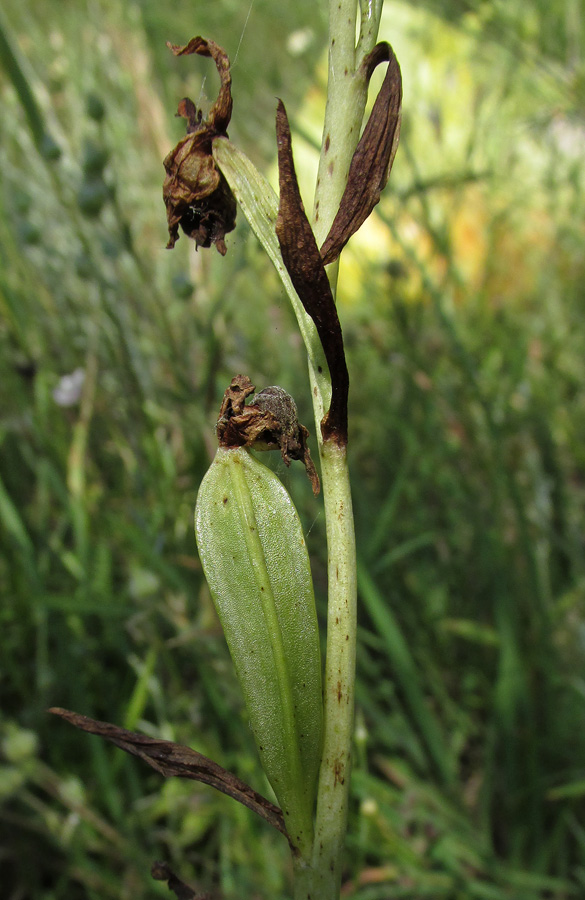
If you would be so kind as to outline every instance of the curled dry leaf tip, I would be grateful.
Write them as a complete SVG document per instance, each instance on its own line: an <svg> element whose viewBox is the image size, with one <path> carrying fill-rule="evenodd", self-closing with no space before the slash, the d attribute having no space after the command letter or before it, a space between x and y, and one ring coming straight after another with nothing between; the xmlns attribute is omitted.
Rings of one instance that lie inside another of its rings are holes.
<svg viewBox="0 0 585 900"><path fill-rule="evenodd" d="M368 83L374 70L381 63L387 62L388 66L384 80L351 162L347 183L339 208L328 235L321 248L321 256L326 266L336 260L348 240L362 225L378 202L382 191L387 182L399 142L402 96L402 83L400 67L392 49L388 43L382 41L363 59L361 71Z"/></svg>
<svg viewBox="0 0 585 900"><path fill-rule="evenodd" d="M349 380L345 357L341 327L329 282L314 234L304 209L299 189L293 160L290 128L284 104L279 100L276 121L280 195L276 231L283 260L295 289L307 313L313 319L322 345L331 377L332 395L329 409L321 423L322 439L343 445L347 444L347 408Z"/></svg>
<svg viewBox="0 0 585 900"><path fill-rule="evenodd" d="M235 227L236 201L225 179L215 164L212 154L212 143L215 138L226 137L232 111L230 64L227 54L218 44L198 36L184 46L166 44L175 56L197 54L212 58L216 64L221 83L219 94L205 119L191 99L185 98L180 101L177 114L187 120L187 134L167 156L164 161L166 175L163 186L163 198L166 206L169 235L168 248L172 249L179 237L179 227L201 247L210 247L213 243L223 256L227 252L224 236Z"/></svg>

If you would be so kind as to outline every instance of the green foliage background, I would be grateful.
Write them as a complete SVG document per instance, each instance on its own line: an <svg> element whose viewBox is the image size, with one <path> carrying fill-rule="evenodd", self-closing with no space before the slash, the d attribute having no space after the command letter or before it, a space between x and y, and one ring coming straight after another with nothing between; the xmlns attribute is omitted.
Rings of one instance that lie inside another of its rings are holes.
<svg viewBox="0 0 585 900"><path fill-rule="evenodd" d="M0 623L0 883L8 900L65 900L168 896L167 888L149 879L151 861L162 857L186 880L225 898L284 898L291 887L287 847L251 813L202 785L162 780L144 766L45 714L53 704L192 745L267 793L226 649L195 555L192 518L197 489L214 450L213 426L222 393L234 373L247 372L258 387L277 382L292 392L308 425L311 417L302 347L285 296L241 215L225 259L182 241L167 254L161 160L184 130L173 111L185 93L208 109L218 85L209 60L173 58L164 45L201 33L223 45L233 59L234 106L230 136L275 182L273 117L277 95L290 110L305 202L310 207L325 90L326 9L324 3L204 2L5 0L0 13ZM585 488L584 11L583 1L432 0L386 3L381 37L393 42L405 78L403 135L390 183L377 211L343 255L339 302L351 372L351 453L360 560L360 619L355 771L344 897L542 900L583 896L585 889L585 562L583 533ZM325 597L324 521L301 472L281 470L306 525L322 615ZM61 407L53 397L62 377L79 368L86 374L79 402Z"/></svg>

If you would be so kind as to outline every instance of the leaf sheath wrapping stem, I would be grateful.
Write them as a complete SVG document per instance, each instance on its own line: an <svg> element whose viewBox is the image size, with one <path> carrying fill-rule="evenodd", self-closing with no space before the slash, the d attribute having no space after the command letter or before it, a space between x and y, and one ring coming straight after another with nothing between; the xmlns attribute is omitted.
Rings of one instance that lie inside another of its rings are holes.
<svg viewBox="0 0 585 900"><path fill-rule="evenodd" d="M309 855L312 842L312 823L322 739L322 694L319 640L310 565L300 522L289 495L277 477L244 448L220 448L201 485L196 506L195 527L200 558L240 682L263 767L281 806L290 840L303 857Z"/></svg>

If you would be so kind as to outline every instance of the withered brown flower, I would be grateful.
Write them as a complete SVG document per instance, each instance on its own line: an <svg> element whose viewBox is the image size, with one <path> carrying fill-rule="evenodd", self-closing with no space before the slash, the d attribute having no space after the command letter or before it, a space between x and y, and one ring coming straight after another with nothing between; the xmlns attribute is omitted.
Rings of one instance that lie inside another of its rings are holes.
<svg viewBox="0 0 585 900"><path fill-rule="evenodd" d="M296 404L291 396L279 386L270 386L254 395L247 406L246 401L256 389L247 375L239 375L234 377L223 398L216 429L219 443L223 447L251 447L257 450L279 450L286 467L290 466L291 460L300 460L304 465L315 495L319 494L320 486L319 478L308 447L309 432L306 427L299 423Z"/></svg>
<svg viewBox="0 0 585 900"><path fill-rule="evenodd" d="M223 256L227 250L223 237L235 228L236 202L225 179L215 164L212 154L212 143L215 138L226 137L232 109L230 64L228 56L220 46L201 37L196 37L183 47L167 44L175 56L197 54L213 58L220 76L221 84L218 96L205 120L191 99L185 98L179 103L177 115L187 119L187 134L167 156L164 161L166 175L163 187L163 198L166 206L169 237L167 248L173 248L179 237L179 224L186 235L194 239L197 247L210 247L213 242Z"/></svg>

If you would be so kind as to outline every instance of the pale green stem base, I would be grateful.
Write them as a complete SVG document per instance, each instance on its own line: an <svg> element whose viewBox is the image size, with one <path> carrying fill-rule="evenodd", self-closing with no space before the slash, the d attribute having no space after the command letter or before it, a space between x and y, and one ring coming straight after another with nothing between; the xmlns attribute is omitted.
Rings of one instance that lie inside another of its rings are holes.
<svg viewBox="0 0 585 900"><path fill-rule="evenodd" d="M357 586L354 524L346 448L327 441L321 448L321 465L323 478L328 550L328 603L327 650L324 689L324 748L319 779L312 869L315 873L318 892L309 895L320 900L335 900L339 895L342 855L347 825L348 792L351 768L351 750L354 716Z"/></svg>
<svg viewBox="0 0 585 900"><path fill-rule="evenodd" d="M293 862L294 878L294 900L335 900L338 895L326 874L312 868L308 868L296 860Z"/></svg>

